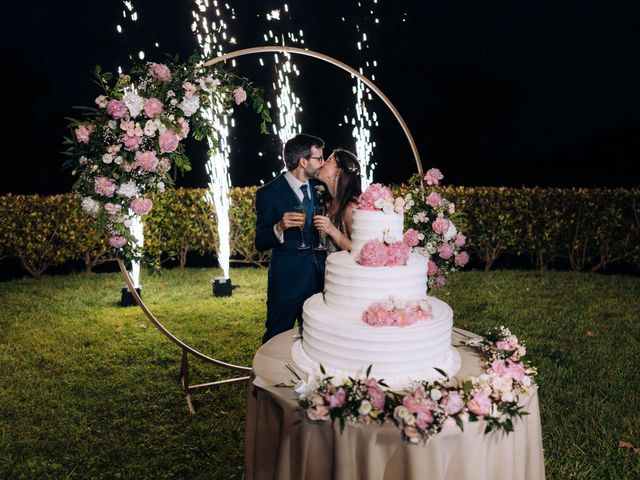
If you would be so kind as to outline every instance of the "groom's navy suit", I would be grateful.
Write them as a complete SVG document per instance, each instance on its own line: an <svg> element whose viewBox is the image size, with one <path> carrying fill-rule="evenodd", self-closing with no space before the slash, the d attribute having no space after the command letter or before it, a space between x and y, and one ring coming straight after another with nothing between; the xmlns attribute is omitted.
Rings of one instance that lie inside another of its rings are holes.
<svg viewBox="0 0 640 480"><path fill-rule="evenodd" d="M274 225L281 220L285 212L294 211L294 207L300 206L301 202L282 173L270 183L260 188L256 194L256 229L255 246L260 251L273 250L268 275L266 332L263 338L263 343L278 334L293 328L296 318L301 325L302 305L307 298L322 290L326 252L316 251L311 248L301 250L297 248L301 240L300 228L290 228L284 231L284 243L280 242L274 231ZM318 235L312 223L312 215L307 214L307 219L304 231L304 242L311 247L318 245ZM311 205L318 205L316 187L321 182L309 179Z"/></svg>

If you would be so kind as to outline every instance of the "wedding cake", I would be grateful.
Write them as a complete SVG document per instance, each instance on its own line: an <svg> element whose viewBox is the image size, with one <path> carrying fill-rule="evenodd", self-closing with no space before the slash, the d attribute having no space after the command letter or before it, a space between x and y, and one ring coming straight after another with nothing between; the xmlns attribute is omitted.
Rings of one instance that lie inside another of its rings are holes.
<svg viewBox="0 0 640 480"><path fill-rule="evenodd" d="M391 388L401 388L416 380L433 380L443 378L436 368L453 377L460 367L460 355L451 345L453 312L445 302L426 295L428 258L420 254L411 253L408 246L402 264L391 262L393 266L373 266L366 259L369 247L381 249L384 241L402 251L403 247L397 240L403 238L403 214L388 211L355 209L353 215L352 249L331 254L327 257L324 292L316 294L306 301L303 308L303 336L293 344L292 357L299 369L310 375L319 374L321 365L327 374L340 378L364 375L370 365L372 376L384 380Z"/></svg>

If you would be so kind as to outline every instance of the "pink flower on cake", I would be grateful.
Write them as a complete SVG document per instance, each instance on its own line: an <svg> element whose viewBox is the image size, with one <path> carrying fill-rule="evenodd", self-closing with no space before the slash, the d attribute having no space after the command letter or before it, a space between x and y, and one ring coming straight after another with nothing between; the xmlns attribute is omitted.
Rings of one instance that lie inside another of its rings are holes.
<svg viewBox="0 0 640 480"><path fill-rule="evenodd" d="M115 119L119 119L123 118L128 115L128 110L124 102L120 100L112 99L107 103L107 113Z"/></svg>
<svg viewBox="0 0 640 480"><path fill-rule="evenodd" d="M442 174L439 169L435 168L431 168L433 169L428 170L424 178L428 185L438 185L440 181L444 178Z"/></svg>
<svg viewBox="0 0 640 480"><path fill-rule="evenodd" d="M152 76L158 80L165 82L170 82L172 77L170 69L166 65L162 64L154 63L150 63L150 72Z"/></svg>
<svg viewBox="0 0 640 480"><path fill-rule="evenodd" d="M386 251L387 258L385 266L402 266L406 265L411 249L407 244L402 241L387 244Z"/></svg>
<svg viewBox="0 0 640 480"><path fill-rule="evenodd" d="M432 228L435 233L438 233L443 234L447 232L449 228L450 224L450 220L439 217L432 223Z"/></svg>
<svg viewBox="0 0 640 480"><path fill-rule="evenodd" d="M91 129L86 127L85 125L80 125L76 128L75 133L76 137L79 143L88 144L89 142L90 135L91 131Z"/></svg>
<svg viewBox="0 0 640 480"><path fill-rule="evenodd" d="M434 261L430 260L428 262L427 275L430 276L434 276L438 272L438 268L436 263Z"/></svg>
<svg viewBox="0 0 640 480"><path fill-rule="evenodd" d="M130 204L131 209L138 215L144 215L148 213L151 209L153 205L152 200L147 198L137 198L132 200Z"/></svg>
<svg viewBox="0 0 640 480"><path fill-rule="evenodd" d="M425 201L427 204L433 208L437 208L441 203L442 199L441 195L436 192L431 192L428 196Z"/></svg>
<svg viewBox="0 0 640 480"><path fill-rule="evenodd" d="M159 141L160 149L161 153L170 153L176 150L180 140L178 135L174 132L170 130L167 130L159 136Z"/></svg>
<svg viewBox="0 0 640 480"><path fill-rule="evenodd" d="M153 118L160 115L163 111L163 105L161 101L156 98L149 98L144 101L144 110L146 118Z"/></svg>
<svg viewBox="0 0 640 480"><path fill-rule="evenodd" d="M455 238L454 243L455 246L457 247L461 247L465 245L466 240L466 236L460 233L458 233Z"/></svg>
<svg viewBox="0 0 640 480"><path fill-rule="evenodd" d="M461 396L457 391L451 391L441 400L440 405L443 407L445 414L450 416L455 414L462 410L464 406L464 402Z"/></svg>
<svg viewBox="0 0 640 480"><path fill-rule="evenodd" d="M373 327L379 327L390 326L394 324L393 310L388 309L383 303L375 302L365 310L362 315L362 321Z"/></svg>
<svg viewBox="0 0 640 480"><path fill-rule="evenodd" d="M234 100L237 105L239 105L244 102L247 98L247 95L245 90L241 87L236 87L233 91Z"/></svg>
<svg viewBox="0 0 640 480"><path fill-rule="evenodd" d="M403 238L404 243L411 247L418 245L419 241L419 237L418 232L412 229L409 229L404 233Z"/></svg>
<svg viewBox="0 0 640 480"><path fill-rule="evenodd" d="M363 246L358 255L356 261L360 264L364 266L378 267L385 266L388 260L387 248L383 243L376 239L374 239L369 241Z"/></svg>
<svg viewBox="0 0 640 480"><path fill-rule="evenodd" d="M483 392L477 392L473 397L471 401L467 404L469 411L478 416L488 415L491 413L492 405L491 400L487 394Z"/></svg>
<svg viewBox="0 0 640 480"><path fill-rule="evenodd" d="M449 243L444 243L440 245L439 245L437 249L440 258L445 259L445 260L450 258L454 252L454 246Z"/></svg>
<svg viewBox="0 0 640 480"><path fill-rule="evenodd" d="M115 248L121 248L125 246L126 245L126 241L125 237L116 235L112 236L110 236L108 241L109 245Z"/></svg>
<svg viewBox="0 0 640 480"><path fill-rule="evenodd" d="M104 176L99 176L94 179L94 185L95 191L98 195L102 195L106 197L113 197L114 193L116 189L116 183L114 180Z"/></svg>
<svg viewBox="0 0 640 480"><path fill-rule="evenodd" d="M394 202L394 209L396 213L404 213L405 200L401 197L397 197Z"/></svg>
<svg viewBox="0 0 640 480"><path fill-rule="evenodd" d="M157 167L159 162L154 151L144 151L140 152L137 152L135 156L135 163L141 170L149 172L154 172Z"/></svg>
<svg viewBox="0 0 640 480"><path fill-rule="evenodd" d="M394 202L394 198L393 194L389 188L381 184L376 183L370 185L360 196L358 200L359 208L363 210L377 210L380 208L375 206L375 202L381 199L392 203Z"/></svg>

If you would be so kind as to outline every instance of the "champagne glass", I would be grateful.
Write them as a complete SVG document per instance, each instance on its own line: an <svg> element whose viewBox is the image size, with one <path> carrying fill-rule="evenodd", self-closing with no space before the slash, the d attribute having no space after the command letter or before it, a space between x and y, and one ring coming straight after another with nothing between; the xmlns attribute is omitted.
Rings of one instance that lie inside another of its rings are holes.
<svg viewBox="0 0 640 480"><path fill-rule="evenodd" d="M326 243L326 232L322 231L318 231L319 240L318 245L314 247L314 250L321 251L327 250ZM314 216L326 216L326 209L324 205L314 206Z"/></svg>
<svg viewBox="0 0 640 480"><path fill-rule="evenodd" d="M302 214L304 218L303 217L303 222L302 226L299 227L300 231L301 240L297 248L301 250L311 248L304 241L304 228L306 220L306 215L305 208L301 205L294 207L294 212Z"/></svg>

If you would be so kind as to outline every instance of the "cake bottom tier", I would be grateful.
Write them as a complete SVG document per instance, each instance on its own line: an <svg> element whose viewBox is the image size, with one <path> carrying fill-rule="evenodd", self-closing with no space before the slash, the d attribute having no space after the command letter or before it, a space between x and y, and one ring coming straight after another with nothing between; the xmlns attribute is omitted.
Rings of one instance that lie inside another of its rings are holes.
<svg viewBox="0 0 640 480"><path fill-rule="evenodd" d="M401 388L416 380L431 380L442 379L436 368L443 370L450 378L460 369L460 355L451 345L451 335L453 323L453 312L446 303L432 297L425 297L432 309L433 318L407 327L372 327L362 322L360 318L334 310L326 305L321 294L316 294L305 302L303 312L303 339L295 343L292 350L293 360L300 369L310 375L319 374L321 364L326 373L340 379L350 376L364 376L371 365L371 376L384 380L391 388Z"/></svg>

